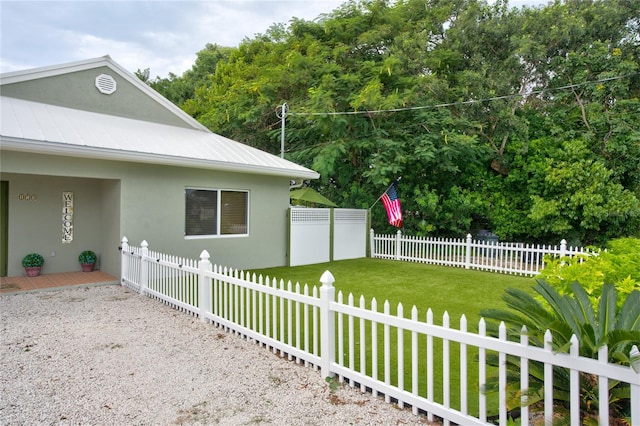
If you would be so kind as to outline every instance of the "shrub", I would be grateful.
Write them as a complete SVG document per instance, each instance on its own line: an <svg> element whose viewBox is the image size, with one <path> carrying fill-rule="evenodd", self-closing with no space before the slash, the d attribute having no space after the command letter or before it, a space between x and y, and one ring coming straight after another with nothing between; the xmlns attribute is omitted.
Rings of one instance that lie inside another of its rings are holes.
<svg viewBox="0 0 640 426"><path fill-rule="evenodd" d="M81 264L92 264L96 262L97 258L96 254L92 251L88 250L89 251L82 251L79 256L78 259Z"/></svg>
<svg viewBox="0 0 640 426"><path fill-rule="evenodd" d="M560 258L549 258L545 260L546 265L538 277L553 285L560 294L570 294L572 284L577 281L584 289L595 307L596 301L602 293L604 283L613 283L618 293L618 307L622 306L627 296L634 290L640 290L640 238L621 238L609 241L606 251L600 251L591 255L580 255L572 258L568 256Z"/></svg>
<svg viewBox="0 0 640 426"><path fill-rule="evenodd" d="M22 266L25 267L38 267L42 266L44 262L44 258L40 254L34 253L30 253L25 256L22 260Z"/></svg>
<svg viewBox="0 0 640 426"><path fill-rule="evenodd" d="M544 335L547 330L551 331L553 338L552 344L555 352L567 352L573 335L578 338L580 356L597 359L599 348L608 344L608 362L626 365L632 365L630 354L633 345L640 346L640 290L629 293L621 307L616 307L617 292L613 284L604 284L594 309L588 294L576 281L571 285L572 295L560 295L553 286L543 280L538 280L534 289L543 301L519 289L507 289L503 297L508 309L487 309L480 312L487 320L491 332L497 334L498 322L504 322L512 339L520 336L522 325L526 326L530 345L544 348ZM580 378L581 407L586 419L598 416L598 379L583 373ZM611 381L609 406L611 417L619 421L627 415L630 405L630 387L626 384ZM569 409L568 400L570 386L569 375L566 369L553 367L553 396L558 413ZM530 367L528 402L534 404L542 400L544 389L544 373L542 364L531 362ZM508 374L512 378L519 378L520 372L519 358L507 357ZM510 380L511 388L507 390L514 405L520 400L519 380ZM487 392L497 391L498 379L492 376L487 385ZM499 358L491 356L487 361L496 366Z"/></svg>

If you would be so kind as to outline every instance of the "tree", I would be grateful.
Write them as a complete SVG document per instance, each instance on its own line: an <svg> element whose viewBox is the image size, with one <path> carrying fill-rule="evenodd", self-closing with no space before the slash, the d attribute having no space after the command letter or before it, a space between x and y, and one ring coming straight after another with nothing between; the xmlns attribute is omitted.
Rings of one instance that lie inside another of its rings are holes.
<svg viewBox="0 0 640 426"><path fill-rule="evenodd" d="M512 235L518 237L525 233L535 241L556 243L564 238L572 245L593 244L602 245L609 239L622 235L632 235L638 228L640 217L640 199L616 180L613 171L607 169L603 160L592 151L588 142L584 140L561 141L556 138L548 137L531 141L526 152L512 158L513 172L502 180L507 190L495 192L491 198L513 212L519 211L518 216L502 217L500 211L489 212L499 235ZM523 221L527 224L526 230L518 226Z"/></svg>
<svg viewBox="0 0 640 426"><path fill-rule="evenodd" d="M220 46L216 44L207 44L203 50L196 53L197 57L194 65L180 77L172 73L166 78L157 77L149 82L149 69L146 70L146 82L153 88L174 103L182 108L187 112L194 115L197 109L193 103L195 96L196 89L209 86L209 76L214 73L218 64L227 60L232 50L231 48Z"/></svg>
<svg viewBox="0 0 640 426"><path fill-rule="evenodd" d="M638 38L640 3L627 0L575 0L534 8L511 8L501 0L492 5L480 0L409 0L352 0L315 20L292 19L288 25L278 24L230 49L209 45L199 55L192 71L153 84L211 130L272 153L279 154L281 121L274 112L287 102L285 157L320 172L321 180L310 184L343 207L368 208L393 179L403 176L399 190L405 212L405 229L408 233L459 236L481 228L493 229L503 239L556 243L561 239L590 244L625 235L639 235L638 201L640 197L640 131L635 123L640 112L640 87ZM387 231L383 209L375 209L372 224L381 231Z"/></svg>

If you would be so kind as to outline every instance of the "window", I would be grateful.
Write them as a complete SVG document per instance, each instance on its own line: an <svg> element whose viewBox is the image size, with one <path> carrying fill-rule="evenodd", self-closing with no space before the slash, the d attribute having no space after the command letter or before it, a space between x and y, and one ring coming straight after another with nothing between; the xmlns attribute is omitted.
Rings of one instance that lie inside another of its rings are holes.
<svg viewBox="0 0 640 426"><path fill-rule="evenodd" d="M192 236L248 235L248 191L217 190L197 189L187 188L185 192L185 236Z"/></svg>

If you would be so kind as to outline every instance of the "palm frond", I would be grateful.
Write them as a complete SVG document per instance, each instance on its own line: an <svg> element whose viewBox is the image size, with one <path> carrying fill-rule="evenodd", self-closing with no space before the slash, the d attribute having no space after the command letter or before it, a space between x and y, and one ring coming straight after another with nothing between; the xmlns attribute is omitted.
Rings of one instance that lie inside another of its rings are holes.
<svg viewBox="0 0 640 426"><path fill-rule="evenodd" d="M596 330L597 345L599 347L603 345L607 335L614 329L616 322L616 303L617 295L615 291L615 287L611 284L604 284L598 308L598 327Z"/></svg>
<svg viewBox="0 0 640 426"><path fill-rule="evenodd" d="M582 319L584 323L588 323L592 329L596 330L596 318L591 301L588 294L580 284L577 281L572 284L572 288L577 307L578 307L582 315Z"/></svg>
<svg viewBox="0 0 640 426"><path fill-rule="evenodd" d="M554 319L554 315L530 294L519 289L508 288L502 298L510 309L519 312L528 317L532 324L534 323L543 328L545 323L546 324Z"/></svg>
<svg viewBox="0 0 640 426"><path fill-rule="evenodd" d="M620 329L640 331L640 291L634 289L627 297L620 311L616 324L616 329Z"/></svg>

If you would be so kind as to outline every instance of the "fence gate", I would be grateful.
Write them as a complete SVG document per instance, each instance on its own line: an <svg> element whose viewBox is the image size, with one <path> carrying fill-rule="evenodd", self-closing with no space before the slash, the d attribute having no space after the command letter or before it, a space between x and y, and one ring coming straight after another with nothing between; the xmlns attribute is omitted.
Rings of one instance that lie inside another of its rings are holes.
<svg viewBox="0 0 640 426"><path fill-rule="evenodd" d="M367 231L367 210L294 207L290 207L289 214L290 221L289 250L289 266L295 266L327 262L337 260L366 257Z"/></svg>
<svg viewBox="0 0 640 426"><path fill-rule="evenodd" d="M334 209L333 224L333 260L340 260L366 257L367 241L367 210L359 209Z"/></svg>

